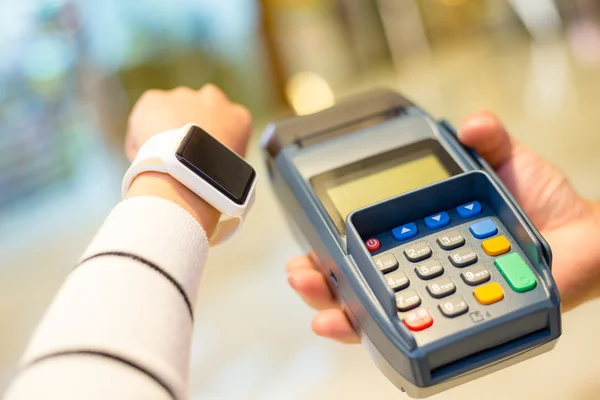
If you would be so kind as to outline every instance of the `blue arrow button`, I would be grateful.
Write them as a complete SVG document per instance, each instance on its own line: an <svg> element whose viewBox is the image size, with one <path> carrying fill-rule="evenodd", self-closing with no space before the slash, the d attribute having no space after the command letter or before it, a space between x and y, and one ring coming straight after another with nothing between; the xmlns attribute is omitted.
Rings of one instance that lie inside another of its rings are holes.
<svg viewBox="0 0 600 400"><path fill-rule="evenodd" d="M449 224L450 222L450 218L447 212L442 212L425 218L425 223L427 227L428 228L432 230L438 229L443 227Z"/></svg>
<svg viewBox="0 0 600 400"><path fill-rule="evenodd" d="M482 208L480 203L478 201L474 201L460 206L456 208L456 210L458 214L461 218L469 218L477 215L481 213Z"/></svg>
<svg viewBox="0 0 600 400"><path fill-rule="evenodd" d="M417 235L418 231L416 225L413 223L409 223L393 229L392 234L396 240L401 241L407 240Z"/></svg>

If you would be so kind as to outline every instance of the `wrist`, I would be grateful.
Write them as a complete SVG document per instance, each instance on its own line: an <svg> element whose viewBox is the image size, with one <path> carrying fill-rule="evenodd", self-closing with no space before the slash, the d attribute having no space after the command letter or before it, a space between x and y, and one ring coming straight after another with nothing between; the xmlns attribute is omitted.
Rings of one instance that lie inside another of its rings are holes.
<svg viewBox="0 0 600 400"><path fill-rule="evenodd" d="M220 215L219 211L168 174L149 171L139 174L133 181L127 194L127 198L139 196L155 196L175 203L190 213L201 225L210 239L219 220Z"/></svg>

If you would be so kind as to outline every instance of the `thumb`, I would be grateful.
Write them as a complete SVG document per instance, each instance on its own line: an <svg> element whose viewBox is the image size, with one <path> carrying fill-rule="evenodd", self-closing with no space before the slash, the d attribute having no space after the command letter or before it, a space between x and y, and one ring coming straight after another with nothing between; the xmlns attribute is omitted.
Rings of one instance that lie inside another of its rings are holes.
<svg viewBox="0 0 600 400"><path fill-rule="evenodd" d="M487 111L480 111L473 114L466 119L461 128L458 135L459 139L465 146L473 148L477 152L494 168L498 168L511 157L513 146L513 141L506 131L502 124L495 115Z"/></svg>

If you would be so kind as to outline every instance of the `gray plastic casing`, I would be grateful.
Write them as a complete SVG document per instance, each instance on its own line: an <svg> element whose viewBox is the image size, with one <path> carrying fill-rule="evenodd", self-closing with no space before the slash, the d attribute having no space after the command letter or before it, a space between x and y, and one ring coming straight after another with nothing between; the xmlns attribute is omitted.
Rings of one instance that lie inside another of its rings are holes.
<svg viewBox="0 0 600 400"><path fill-rule="evenodd" d="M388 90L375 90L341 102L331 108L312 115L295 117L268 125L263 134L261 141L271 181L298 240L316 253L329 285L377 366L391 382L414 398L427 397L553 349L561 333L560 298L550 270L552 254L547 243L491 169L478 154L460 144L452 127L446 121L437 121L399 94ZM386 285L364 243L366 239L395 227L473 200L480 200L491 206L495 215L519 246L519 251L533 268L538 284L534 296L529 297L527 302L505 301L506 310L501 315L465 329L418 344L418 332L409 331L398 317L394 294ZM464 172L440 182L376 203L351 213L346 220L346 235L341 236L308 180L314 176L383 152L424 140L435 139Z"/></svg>

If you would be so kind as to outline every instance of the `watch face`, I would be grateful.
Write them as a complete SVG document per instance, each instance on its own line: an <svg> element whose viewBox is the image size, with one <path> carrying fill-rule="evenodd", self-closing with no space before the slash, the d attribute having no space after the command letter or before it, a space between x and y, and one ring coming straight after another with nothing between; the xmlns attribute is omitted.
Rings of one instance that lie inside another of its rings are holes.
<svg viewBox="0 0 600 400"><path fill-rule="evenodd" d="M192 126L183 140L176 153L176 157L179 161L222 193L236 203L242 205L246 200L256 175L254 169L240 157L199 127Z"/></svg>

